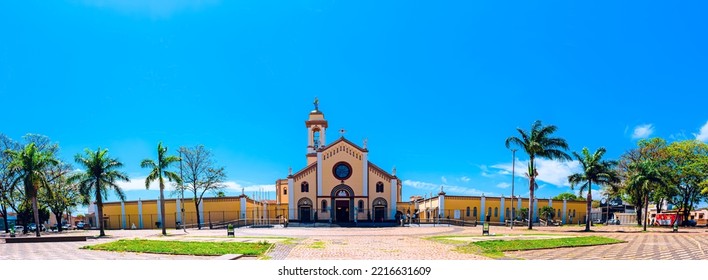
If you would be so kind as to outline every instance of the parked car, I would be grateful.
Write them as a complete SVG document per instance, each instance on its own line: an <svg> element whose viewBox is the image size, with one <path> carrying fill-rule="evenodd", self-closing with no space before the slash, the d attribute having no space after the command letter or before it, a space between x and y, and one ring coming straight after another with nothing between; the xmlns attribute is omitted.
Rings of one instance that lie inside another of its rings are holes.
<svg viewBox="0 0 708 280"><path fill-rule="evenodd" d="M79 229L84 230L82 229L87 229L88 225L83 222L78 222L76 225L75 229Z"/></svg>
<svg viewBox="0 0 708 280"><path fill-rule="evenodd" d="M16 233L22 233L24 230L24 226L20 225L15 225L14 228Z"/></svg>
<svg viewBox="0 0 708 280"><path fill-rule="evenodd" d="M688 226L695 227L697 225L697 221L695 220L688 220L683 222L683 226Z"/></svg>
<svg viewBox="0 0 708 280"><path fill-rule="evenodd" d="M62 226L62 230L70 230L71 228L70 224L63 224Z"/></svg>
<svg viewBox="0 0 708 280"><path fill-rule="evenodd" d="M35 223L30 223L27 228L29 232L35 232L37 229L37 227ZM44 225L40 225L40 231L46 231L46 229Z"/></svg>

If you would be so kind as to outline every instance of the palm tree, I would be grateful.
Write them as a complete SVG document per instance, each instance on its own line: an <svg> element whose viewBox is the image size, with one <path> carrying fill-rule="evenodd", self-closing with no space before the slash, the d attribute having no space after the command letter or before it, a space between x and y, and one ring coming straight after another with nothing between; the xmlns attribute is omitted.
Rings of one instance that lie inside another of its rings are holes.
<svg viewBox="0 0 708 280"><path fill-rule="evenodd" d="M107 155L108 150L99 148L95 152L85 148L84 155L79 154L75 155L75 161L83 167L85 171L71 175L68 179L69 182L76 182L79 188L79 192L83 198L84 204L88 204L93 196L95 199L97 208L96 221L99 226L100 232L100 236L105 236L104 228L104 224L102 220L103 214L103 200L107 199L108 191L111 188L121 201L125 201L125 194L116 182L121 181L130 182L128 175L117 170L123 166L121 162Z"/></svg>
<svg viewBox="0 0 708 280"><path fill-rule="evenodd" d="M36 236L39 237L41 225L39 215L39 209L37 199L37 193L40 188L48 188L47 172L50 166L58 165L59 161L55 159L52 153L38 149L35 143L31 142L20 150L6 150L12 159L9 167L12 172L16 172L17 176L11 185L15 186L21 182L23 183L26 197L31 200L35 223L37 227Z"/></svg>
<svg viewBox="0 0 708 280"><path fill-rule="evenodd" d="M174 156L167 156L167 147L163 147L161 141L157 146L158 156L157 163L150 159L144 159L141 163L141 168L148 168L152 169L145 181L146 188L149 189L149 184L153 181L158 180L160 189L160 210L161 217L160 217L162 232L163 235L167 235L166 230L165 221L164 188L164 183L163 176L167 178L170 182L174 181L181 185L182 180L179 175L171 171L166 170L170 165L170 164L181 161L180 157Z"/></svg>
<svg viewBox="0 0 708 280"><path fill-rule="evenodd" d="M537 187L536 178L538 174L535 164L536 157L545 158L553 160L571 160L570 156L563 151L568 150L568 145L564 139L551 137L551 136L558 128L553 125L543 126L540 120L536 120L532 125L530 133L518 128L517 129L521 137L512 136L506 139L505 144L508 149L512 144L523 148L530 158L528 168L529 172L526 174L529 178L529 201L528 224L528 229L532 229L533 223L533 210L534 192Z"/></svg>
<svg viewBox="0 0 708 280"><path fill-rule="evenodd" d="M644 160L633 164L629 167L635 171L629 179L628 181L627 187L639 193L643 194L644 206L644 216L648 215L648 210L649 198L656 189L664 187L668 185L664 179L664 175L660 170L657 163L652 160ZM643 230L646 231L647 225L647 219L645 216L643 223Z"/></svg>
<svg viewBox="0 0 708 280"><path fill-rule="evenodd" d="M553 223L552 219L554 218L555 214L555 210L553 207L549 206L545 206L540 208L539 213L542 216L546 218L546 225L552 225Z"/></svg>
<svg viewBox="0 0 708 280"><path fill-rule="evenodd" d="M605 148L601 147L591 155L586 147L582 151L582 156L576 152L572 152L576 159L581 163L583 170L579 173L573 174L568 177L568 180L571 185L571 189L580 184L579 196L582 196L582 193L587 190L587 203L586 226L585 231L590 231L592 202L592 187L593 183L597 185L614 186L620 182L620 177L616 170L617 161L606 161L601 159L606 152Z"/></svg>

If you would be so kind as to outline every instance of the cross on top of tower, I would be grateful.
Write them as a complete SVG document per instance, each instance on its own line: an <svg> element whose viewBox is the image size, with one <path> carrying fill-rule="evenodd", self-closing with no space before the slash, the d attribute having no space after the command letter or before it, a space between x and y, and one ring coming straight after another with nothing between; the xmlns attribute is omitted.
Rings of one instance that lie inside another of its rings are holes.
<svg viewBox="0 0 708 280"><path fill-rule="evenodd" d="M342 129L339 130L340 136L343 137L344 137L344 135L346 132L346 130L342 128Z"/></svg>

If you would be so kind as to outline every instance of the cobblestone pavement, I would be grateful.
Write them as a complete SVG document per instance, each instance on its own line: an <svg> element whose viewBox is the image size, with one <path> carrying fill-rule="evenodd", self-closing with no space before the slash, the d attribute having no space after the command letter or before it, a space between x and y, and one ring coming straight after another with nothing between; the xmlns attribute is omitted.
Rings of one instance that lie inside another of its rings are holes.
<svg viewBox="0 0 708 280"><path fill-rule="evenodd" d="M428 240L424 237L446 235L481 236L481 227L451 227L413 226L415 227L395 228L250 228L236 229L236 240L266 240L277 244L267 254L271 259L282 260L296 259L313 260L325 259L334 260L350 260L357 259L376 260L380 259L403 260L486 259L480 256L455 252L453 245ZM708 259L708 232L705 228L681 229L679 233L671 233L670 229L662 228L641 232L641 228L612 226L593 227L594 232L584 233L581 227L536 227L531 231L521 228L494 227L490 229L492 235L519 234L598 235L629 241L622 244L506 253L510 257L528 259L649 259L653 260L668 259ZM170 240L211 241L225 240L225 230L199 230L193 229L186 232L171 229L168 237L160 237L160 230L108 230L108 238L93 239L83 242L6 244L0 241L0 260L117 260L172 259L205 260L213 257L159 255L155 254L120 253L79 249L83 246L113 241L121 239L144 238ZM97 231L74 231L64 234L97 235Z"/></svg>

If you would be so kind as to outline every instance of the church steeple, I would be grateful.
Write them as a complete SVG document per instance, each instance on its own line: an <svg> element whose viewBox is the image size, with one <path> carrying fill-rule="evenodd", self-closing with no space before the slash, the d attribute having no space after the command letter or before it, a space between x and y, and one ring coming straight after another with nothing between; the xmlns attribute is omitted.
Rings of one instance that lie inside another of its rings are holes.
<svg viewBox="0 0 708 280"><path fill-rule="evenodd" d="M328 122L325 120L324 115L319 109L319 101L316 97L314 103L315 109L309 113L308 119L305 123L308 130L308 138L307 153L308 165L316 161L316 153L317 149L318 149L326 144L326 130L328 126Z"/></svg>

